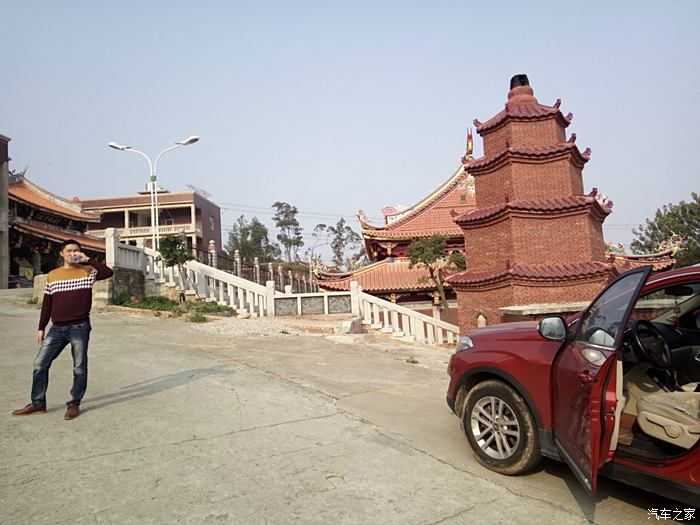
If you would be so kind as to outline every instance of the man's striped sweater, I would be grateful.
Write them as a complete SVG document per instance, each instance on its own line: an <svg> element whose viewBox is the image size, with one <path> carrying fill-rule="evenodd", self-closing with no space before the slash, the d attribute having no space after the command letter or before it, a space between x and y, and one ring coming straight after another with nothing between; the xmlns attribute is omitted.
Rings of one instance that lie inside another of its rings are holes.
<svg viewBox="0 0 700 525"><path fill-rule="evenodd" d="M106 279L113 275L112 269L93 259L89 259L86 264L76 265L54 269L48 275L42 305L39 326L39 330L45 330L50 319L55 325L68 325L77 324L88 320L92 304L92 288L95 281Z"/></svg>

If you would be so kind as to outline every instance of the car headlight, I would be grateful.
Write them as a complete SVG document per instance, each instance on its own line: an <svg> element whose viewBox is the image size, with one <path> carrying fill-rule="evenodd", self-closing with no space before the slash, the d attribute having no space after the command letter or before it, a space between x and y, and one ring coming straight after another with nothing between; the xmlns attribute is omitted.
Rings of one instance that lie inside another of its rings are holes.
<svg viewBox="0 0 700 525"><path fill-rule="evenodd" d="M466 335L461 337L460 337L455 350L455 354L460 352L474 347L474 341L468 336Z"/></svg>

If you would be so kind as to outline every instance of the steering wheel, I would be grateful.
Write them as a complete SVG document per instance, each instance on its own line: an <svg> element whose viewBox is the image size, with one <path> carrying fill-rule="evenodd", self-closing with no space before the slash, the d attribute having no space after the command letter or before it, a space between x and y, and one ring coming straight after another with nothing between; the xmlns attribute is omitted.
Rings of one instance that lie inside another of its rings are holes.
<svg viewBox="0 0 700 525"><path fill-rule="evenodd" d="M659 330L654 324L649 321L643 320L638 320L631 325L631 330L635 343L642 351L651 363L660 368L667 369L671 367L671 353L668 344Z"/></svg>

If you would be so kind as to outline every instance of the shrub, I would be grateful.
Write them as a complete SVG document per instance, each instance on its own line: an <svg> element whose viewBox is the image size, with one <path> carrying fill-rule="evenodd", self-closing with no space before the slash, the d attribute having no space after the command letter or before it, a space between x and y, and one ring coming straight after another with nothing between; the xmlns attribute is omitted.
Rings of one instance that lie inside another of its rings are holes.
<svg viewBox="0 0 700 525"><path fill-rule="evenodd" d="M188 318L188 321L197 323L206 322L206 320L205 316L200 313L193 313L195 314L191 314Z"/></svg>
<svg viewBox="0 0 700 525"><path fill-rule="evenodd" d="M192 303L188 303L188 309L189 309L195 312L208 313L215 313L228 312L232 311L232 308L226 305L221 305L215 302L194 302Z"/></svg>

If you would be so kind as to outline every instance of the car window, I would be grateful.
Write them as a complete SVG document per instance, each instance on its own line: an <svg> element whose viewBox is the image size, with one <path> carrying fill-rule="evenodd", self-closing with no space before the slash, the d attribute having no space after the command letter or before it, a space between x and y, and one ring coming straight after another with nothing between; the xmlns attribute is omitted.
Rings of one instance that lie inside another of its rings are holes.
<svg viewBox="0 0 700 525"><path fill-rule="evenodd" d="M645 275L640 272L628 274L610 286L589 308L582 316L576 335L576 341L588 344L613 348L621 332L621 324L632 298Z"/></svg>
<svg viewBox="0 0 700 525"><path fill-rule="evenodd" d="M687 283L670 285L652 291L641 296L636 303L631 315L632 320L650 320L654 322L675 326L681 323L689 328L699 329L697 312L700 312L700 282Z"/></svg>

